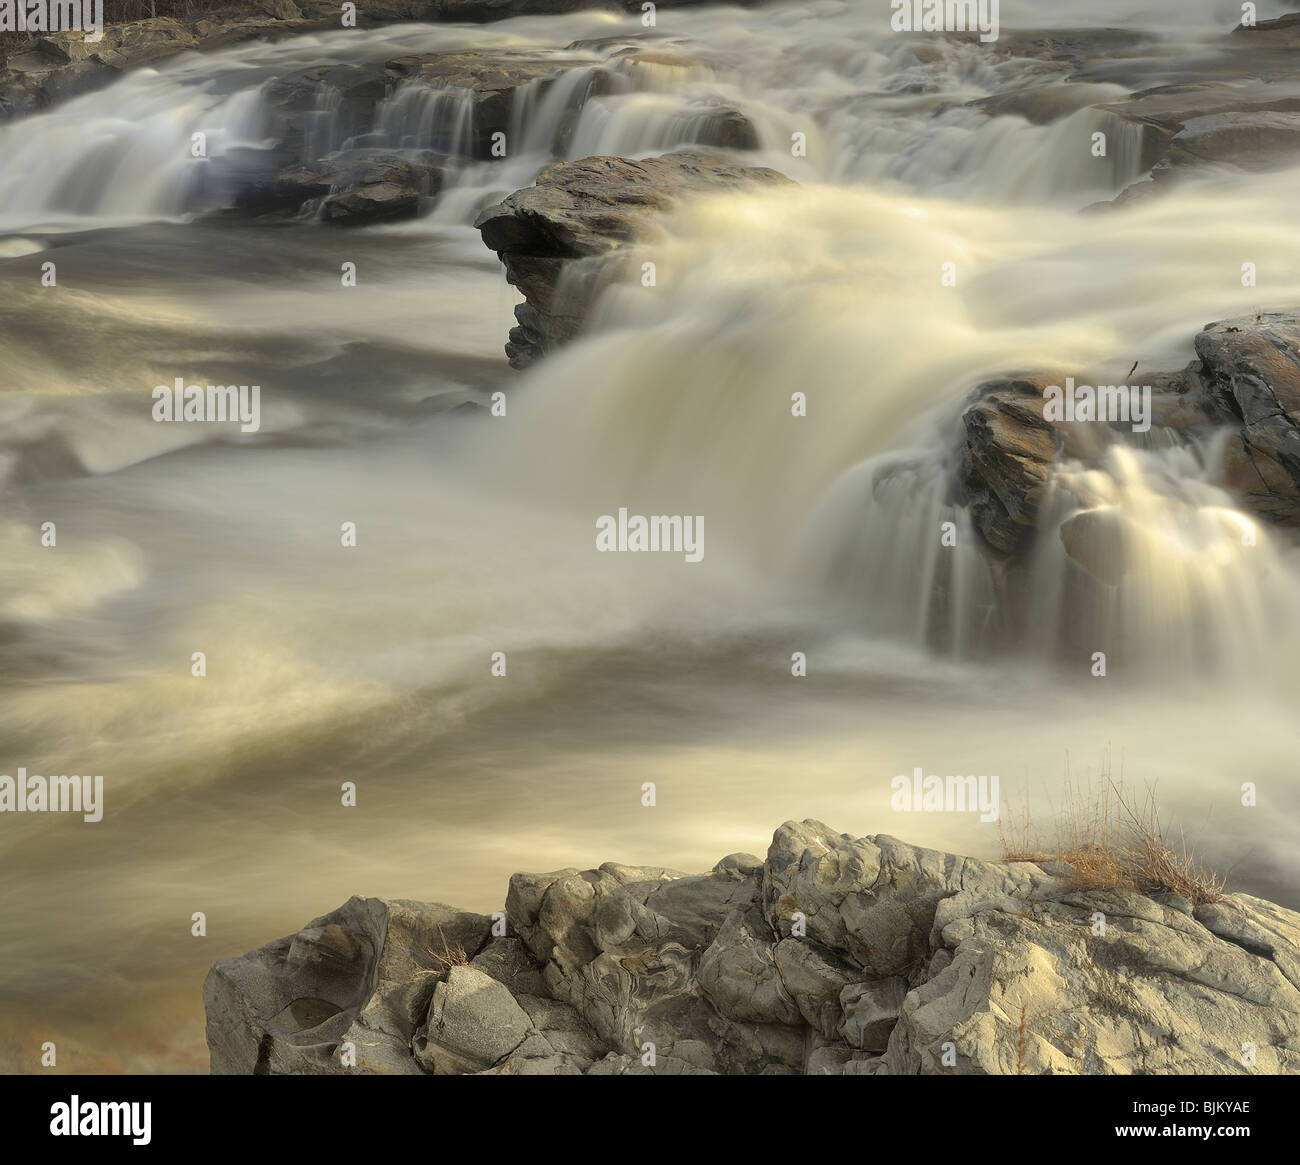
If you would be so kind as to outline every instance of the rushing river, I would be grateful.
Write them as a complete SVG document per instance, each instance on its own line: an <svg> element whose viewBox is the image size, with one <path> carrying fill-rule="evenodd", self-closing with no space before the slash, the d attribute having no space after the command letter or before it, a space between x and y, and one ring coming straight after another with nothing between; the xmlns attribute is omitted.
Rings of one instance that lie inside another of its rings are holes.
<svg viewBox="0 0 1300 1165"><path fill-rule="evenodd" d="M998 830L971 815L891 813L889 780L897 773L998 773L1004 797L1050 808L1068 776L1155 784L1165 808L1236 887L1300 906L1296 558L1288 542L1264 534L1248 552L1204 516L1234 507L1207 479L1206 456L1142 446L1118 451L1090 484L1142 533L1143 569L1103 610L1075 611L1063 597L1064 553L1048 532L1014 646L987 627L988 567L964 542L943 567L953 598L938 625L927 597L941 521L957 520L940 486L959 404L979 379L1017 368L1076 368L1084 376L1181 367L1206 321L1300 304L1296 172L1219 178L1110 215L1078 214L1140 176L1140 144L1120 120L1087 107L1213 64L1235 6L1096 5L1086 20L1151 31L1150 46L1087 86L1075 112L1044 125L963 107L1016 82L1025 61L996 65L978 44L891 35L887 4L824 2L661 12L660 30L704 46L693 69L626 65L626 84L582 107L579 81L520 106L515 156L464 168L418 221L348 232L197 217L221 192L186 153L198 131L215 157L259 145L268 82L306 66L444 49L540 49L595 69L608 51L566 45L640 33L638 21L605 13L304 36L170 61L0 131L0 744L0 772L105 774L104 821L17 814L0 821L0 1070L37 1071L41 1041L56 1040L61 1071L205 1070L200 987L207 964L290 932L356 893L500 908L510 872L623 861L703 870L731 850L763 851L774 827L790 816L994 857ZM793 189L705 200L682 211L656 253L657 286L611 289L588 336L519 375L500 353L517 296L470 224L479 208L526 184L555 156L655 153L700 139L720 101L746 113L761 139L755 158L798 180ZM705 559L595 553L594 519L620 508L706 516ZM262 386L261 431L153 422L151 388L175 379ZM451 131L460 112L398 94L383 121L391 145ZM1002 5L1003 29L1078 24L1072 5ZM1124 664L1097 680L1070 631L1083 624ZM456 406L507 391L506 417ZM1258 289L1240 286L1244 260L1267 269ZM1086 146L1100 129L1114 147L1100 160ZM1244 781L1258 784L1260 808L1240 806ZM808 416L791 417L791 392L807 392ZM807 135L807 158L791 158L791 134ZM791 676L791 653L807 654L808 676Z"/></svg>

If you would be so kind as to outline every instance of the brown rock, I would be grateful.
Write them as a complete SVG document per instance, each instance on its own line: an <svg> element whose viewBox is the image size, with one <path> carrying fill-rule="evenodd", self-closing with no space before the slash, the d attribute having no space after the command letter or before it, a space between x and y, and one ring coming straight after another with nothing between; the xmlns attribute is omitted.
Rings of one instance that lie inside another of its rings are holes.
<svg viewBox="0 0 1300 1165"><path fill-rule="evenodd" d="M596 157L558 164L541 173L534 186L515 192L499 204L484 211L475 222L487 246L497 252L506 267L506 279L523 292L526 302L515 311L520 326L512 331L507 350L512 367L525 367L546 351L576 335L612 258L630 243L653 237L661 228L659 219L685 198L714 191L789 184L790 179L771 169L738 166L724 155L688 150L639 161L613 157ZM560 272L576 261L591 266L591 278L560 281Z"/></svg>
<svg viewBox="0 0 1300 1165"><path fill-rule="evenodd" d="M975 390L972 402L962 414L963 442L957 475L959 500L968 507L978 528L993 548L1006 555L1025 548L1035 531L1039 501L1064 438L1043 416L1044 388L1053 381L1045 377L1009 379L987 382Z"/></svg>
<svg viewBox="0 0 1300 1165"><path fill-rule="evenodd" d="M1286 525L1300 525L1300 316L1278 313L1209 325L1196 338L1195 345L1209 389L1240 417L1242 426L1226 449L1224 469L1226 487L1239 494L1260 514Z"/></svg>

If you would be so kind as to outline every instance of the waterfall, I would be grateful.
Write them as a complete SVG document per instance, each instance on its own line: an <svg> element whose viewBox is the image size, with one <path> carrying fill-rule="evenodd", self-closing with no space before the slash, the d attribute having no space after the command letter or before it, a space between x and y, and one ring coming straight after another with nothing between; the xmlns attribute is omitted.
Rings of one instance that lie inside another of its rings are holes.
<svg viewBox="0 0 1300 1165"><path fill-rule="evenodd" d="M1113 195L1141 173L1141 127L1095 107L1128 92L1115 84L1056 85L1078 109L1045 124L981 111L978 100L1003 90L1010 78L975 44L894 37L886 26L864 25L852 5L832 6L815 22L798 11L773 11L770 27L755 33L722 8L685 11L673 17L682 34L666 40L581 40L608 20L596 13L478 27L427 25L377 31L362 39L338 33L274 44L256 42L131 72L109 88L0 127L0 150L9 162L0 178L3 229L179 218L221 207L280 168L354 146L432 150L453 160L436 221L467 224L484 201L530 182L539 170L556 161L603 153L637 157L695 144L741 148L759 163L791 168L791 138L801 134L808 151L793 168L798 179L853 184L895 183L906 189L1078 206ZM490 51L555 53L561 32L580 34L552 74L521 84L512 98L504 157L490 156L472 92L415 78L393 79L373 107L351 104L342 86L369 68L382 85L384 60L420 52ZM1092 148L1097 133L1107 137L1104 155Z"/></svg>
<svg viewBox="0 0 1300 1165"><path fill-rule="evenodd" d="M463 157L471 153L475 138L473 94L450 87L440 88L407 81L379 108L375 129L377 144L400 149L428 149L453 158Z"/></svg>
<svg viewBox="0 0 1300 1165"><path fill-rule="evenodd" d="M1137 179L1150 139L1116 108L1135 89L1184 93L1192 68L1217 86L1238 7L1211 0L1002 0L1002 44L889 32L887 2L787 0L766 4L661 6L657 31L629 12L596 9L478 24L399 24L248 41L129 72L101 90L0 125L0 491L0 735L7 771L104 773L107 813L95 826L23 813L0 829L0 878L24 891L2 934L0 1019L27 1035L0 1048L0 1070L30 1071L42 1040L57 1040L61 1066L190 1072L205 1066L198 986L214 956L246 950L359 892L496 909L509 871L588 865L595 854L703 870L723 851L761 852L774 822L813 815L841 829L994 857L994 831L941 813L890 817L889 780L909 771L1001 773L1005 793L1051 802L1064 771L1094 772L1102 754L1193 828L1215 813L1207 854L1243 889L1295 905L1300 826L1295 767L1296 544L1217 486L1225 434L1109 433L1092 461L1060 457L1040 493L1032 540L1015 561L992 552L955 488L973 389L1030 370L1098 385L1186 367L1206 322L1300 305L1299 171L1215 173L1101 214L1079 212ZM692 144L729 145L732 159L782 170L795 184L684 201L622 271L608 264L584 332L518 374L501 353L519 295L471 225L477 213L557 162L601 151L640 155ZM358 148L436 151L442 191L416 218L347 229L246 212L239 197L302 163ZM151 391L175 381L261 386L261 428L155 422ZM598 551L598 522L618 512L703 519L703 558ZM420 79L445 73L388 63L442 52L530 62L509 102ZM206 911L212 940L191 941L185 919ZM1115 54L1116 26L1133 32L1131 54ZM115 1021L88 1026L86 999ZM1240 803L1249 782L1264 812Z"/></svg>
<svg viewBox="0 0 1300 1165"><path fill-rule="evenodd" d="M968 660L1014 656L1048 667L1103 651L1129 676L1148 671L1169 679L1230 674L1249 687L1283 682L1296 646L1277 630L1297 580L1292 555L1212 484L1214 451L1114 445L1096 469L1058 464L1041 507L1035 557L1013 572L985 552L952 495L961 409L979 379L1019 367L1086 371L1141 357L1143 367L1176 368L1191 358L1190 338L1205 321L1241 311L1238 289L1212 272L1232 268L1241 242L1215 233L1221 192L1197 190L1091 222L1086 235L1067 243L1079 217L1046 204L1013 215L944 200L808 187L701 201L676 217L670 239L653 245L660 286L616 284L605 291L589 341L532 370L510 456L509 486L573 507L598 497L650 511L706 514L716 543L793 580L808 602L831 603L853 627ZM1282 270L1300 271L1300 237L1285 195L1295 173L1237 182L1235 193L1266 228ZM1122 576L1102 582L1067 553L1062 532L1073 535L1113 513L1124 561L1096 568ZM937 276L948 257L979 273L945 289ZM1276 295L1300 299L1300 278L1293 274ZM807 417L790 413L795 389L807 396ZM956 525L955 546L939 541L945 521ZM1190 252L1184 245L1188 230L1202 242ZM1258 536L1242 546L1243 522ZM1095 517L1069 524L1084 509Z"/></svg>
<svg viewBox="0 0 1300 1165"><path fill-rule="evenodd" d="M894 454L861 463L837 481L811 519L804 551L810 576L827 591L844 618L877 636L894 637L957 659L1010 658L1031 666L1081 668L1098 651L1118 674L1155 680L1213 676L1249 687L1283 684L1298 644L1287 612L1298 580L1288 554L1260 523L1207 481L1212 461L1199 460L1192 449L1141 450L1115 444L1097 469L1066 463L1052 475L1029 562L1012 568L983 552L966 510L949 502L951 482L941 457Z"/></svg>

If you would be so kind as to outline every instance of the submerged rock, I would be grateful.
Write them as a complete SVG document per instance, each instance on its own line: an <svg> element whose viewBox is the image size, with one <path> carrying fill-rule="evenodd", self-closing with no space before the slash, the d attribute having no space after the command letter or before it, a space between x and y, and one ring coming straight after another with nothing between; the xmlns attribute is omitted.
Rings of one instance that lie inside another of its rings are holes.
<svg viewBox="0 0 1300 1165"><path fill-rule="evenodd" d="M509 884L506 931L486 918L443 906L356 898L291 937L214 966L204 990L213 1073L362 1072L529 1074L1071 1074L1300 1072L1300 914L1240 893L1196 907L1173 895L1155 898L1127 890L1080 890L1059 866L981 861L914 847L884 835L855 839L812 820L780 826L765 860L734 854L703 875L609 863L596 870L514 875ZM357 1049L355 1067L343 1063L347 1046Z"/></svg>
<svg viewBox="0 0 1300 1165"><path fill-rule="evenodd" d="M1097 580L1111 586L1120 585L1129 570L1129 537L1123 513L1114 507L1099 507L1082 511L1062 523L1059 532L1060 539L1069 557L1083 567Z"/></svg>
<svg viewBox="0 0 1300 1165"><path fill-rule="evenodd" d="M579 68L596 69L596 63L586 59L545 52L458 51L415 54L391 59L386 66L387 75L402 84L423 86L463 97L466 140L461 145L467 155L485 159L491 158L492 135L509 131L521 87L537 84L540 93L566 71Z"/></svg>
<svg viewBox="0 0 1300 1165"><path fill-rule="evenodd" d="M237 204L240 211L258 214L297 214L340 225L359 225L417 216L422 199L437 194L442 184L443 159L429 151L390 151L374 149L346 150L320 160L288 168L241 191Z"/></svg>
<svg viewBox="0 0 1300 1165"><path fill-rule="evenodd" d="M506 279L523 293L526 301L515 310L519 326L512 330L506 349L512 367L523 368L550 349L572 338L581 330L594 297L612 270L610 261L632 243L655 238L662 229L661 218L684 199L713 192L779 186L792 181L773 169L740 166L725 155L701 150L685 150L639 161L613 157L595 157L558 164L542 172L534 186L516 192L481 213L475 223L488 247L496 252L506 267Z"/></svg>
<svg viewBox="0 0 1300 1165"><path fill-rule="evenodd" d="M1187 120L1170 141L1166 155L1153 170L1152 176L1158 180L1171 170L1186 167L1204 168L1212 165L1257 172L1279 169L1300 160L1300 112L1271 110L1262 112L1234 112L1218 113ZM1300 96L1294 103L1300 107Z"/></svg>
<svg viewBox="0 0 1300 1165"><path fill-rule="evenodd" d="M972 402L962 414L963 438L957 478L959 500L970 510L976 525L991 547L1009 555L1024 548L1036 532L1039 503L1064 438L1058 429L1044 419L1043 392L1048 380L1012 378L985 383L975 390Z"/></svg>
<svg viewBox="0 0 1300 1165"><path fill-rule="evenodd" d="M1248 82L1160 87L1126 102L1101 107L1122 119L1142 127L1142 168L1150 173L1125 188L1113 199L1085 209L1092 210L1123 206L1156 195L1188 179L1221 172L1258 173L1287 168L1300 160L1300 82Z"/></svg>

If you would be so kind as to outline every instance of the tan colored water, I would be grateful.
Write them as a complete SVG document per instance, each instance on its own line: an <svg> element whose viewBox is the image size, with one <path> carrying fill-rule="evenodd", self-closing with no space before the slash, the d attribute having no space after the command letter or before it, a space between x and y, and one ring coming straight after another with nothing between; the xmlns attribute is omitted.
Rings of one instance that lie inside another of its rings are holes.
<svg viewBox="0 0 1300 1165"><path fill-rule="evenodd" d="M1207 487L1196 464L1150 452L1116 465L1107 496L1147 533L1145 574L1116 612L1132 668L1100 682L1055 647L1073 612L1041 602L1042 649L1005 659L972 630L936 653L918 635L916 603L937 511L871 503L854 484L864 458L943 457L945 425L980 376L1014 367L1075 367L1083 375L1180 366L1207 320L1300 302L1300 228L1294 216L1295 174L1235 181L1105 219L1073 213L1098 194L1074 183L1075 130L957 120L941 132L988 144L955 163L925 112L893 121L869 102L836 147L787 195L721 199L685 213L656 255L660 283L611 296L596 334L519 378L499 357L515 296L461 215L352 235L171 224L45 237L49 206L3 205L16 242L0 267L0 325L7 375L0 411L6 507L0 521L0 771L104 773L107 812L99 825L50 814L0 819L0 1069L35 1071L43 1039L59 1043L59 1071L203 1071L201 983L208 964L291 931L357 892L499 908L510 872L622 860L701 870L732 850L761 851L782 819L815 815L838 828L994 856L998 830L969 816L890 812L890 778L913 771L1000 774L1004 796L1049 805L1066 778L1112 769L1148 783L1233 883L1296 906L1300 797L1294 771L1295 554L1277 539L1217 558L1215 542L1165 538L1231 501ZM687 18L692 34L788 67L791 83L763 96L773 135L846 87L891 76L892 41L845 54L842 5ZM263 385L263 432L234 440L149 420L150 388L177 375ZM594 519L619 509L706 516L706 560L595 553ZM589 14L474 34L562 44L600 29ZM148 190L121 188L69 215L147 217ZM508 417L450 415L444 407L505 386ZM146 133L180 134L209 109L199 103ZM981 93L978 74L936 74L963 98ZM60 298L38 288L39 263L58 258ZM853 567L830 580L822 568L847 545ZM338 287L342 259L358 262L359 288ZM1240 287L1244 260L1261 263L1260 288ZM1258 783L1260 809L1240 807L1241 782ZM808 418L789 416L793 390L809 393ZM57 549L38 545L42 522L57 523ZM357 523L358 547L340 547L340 523ZM890 165L910 142L922 170ZM958 287L939 286L945 261L958 262ZM808 654L809 676L790 676L794 651ZM342 782L357 783L357 807L340 805ZM189 674L194 651L207 653L207 677ZM508 654L508 676L489 674L495 651ZM207 937L190 936L193 912L207 914ZM162 101L146 84L122 101Z"/></svg>

